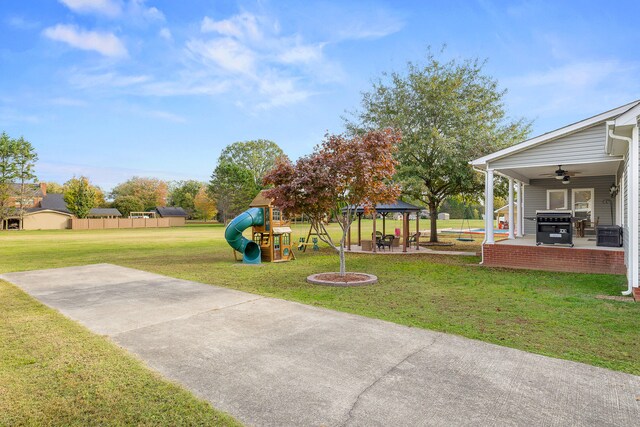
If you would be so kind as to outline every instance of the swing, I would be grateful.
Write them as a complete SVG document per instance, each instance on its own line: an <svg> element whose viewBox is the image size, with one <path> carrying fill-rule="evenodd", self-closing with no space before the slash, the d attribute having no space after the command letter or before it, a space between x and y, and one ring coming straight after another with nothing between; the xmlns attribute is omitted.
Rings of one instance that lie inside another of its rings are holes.
<svg viewBox="0 0 640 427"><path fill-rule="evenodd" d="M473 236L471 232L470 225L467 213L467 208L465 208L463 217L461 225L460 232L456 240L462 242L473 242L474 240ZM462 237L462 234L466 234L463 231L465 220L467 223L467 234L471 237Z"/></svg>

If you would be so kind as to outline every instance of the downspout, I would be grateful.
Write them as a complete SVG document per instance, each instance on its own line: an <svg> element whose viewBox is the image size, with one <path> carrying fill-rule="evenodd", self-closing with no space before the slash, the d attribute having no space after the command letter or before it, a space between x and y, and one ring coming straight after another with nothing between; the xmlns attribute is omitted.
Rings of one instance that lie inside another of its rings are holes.
<svg viewBox="0 0 640 427"><path fill-rule="evenodd" d="M610 138L625 141L628 143L629 150L630 150L633 142L632 138L627 137L614 134L614 130L609 127L609 134L608 134ZM622 295L627 296L632 295L633 291L632 285L633 283L633 279L629 277L628 283L628 287L627 291L622 292ZM631 263L631 254L629 254L629 259ZM635 253L632 255L637 256Z"/></svg>
<svg viewBox="0 0 640 427"><path fill-rule="evenodd" d="M487 240L487 235L485 229L484 237L483 241L481 245L481 261L480 265L484 263L484 246ZM485 177L484 182L485 180L485 200L486 198L487 191L486 184L486 171L484 170L479 169L474 166L471 167L474 171L482 173ZM485 220L485 225L486 223L486 218ZM486 200L483 202L486 203Z"/></svg>

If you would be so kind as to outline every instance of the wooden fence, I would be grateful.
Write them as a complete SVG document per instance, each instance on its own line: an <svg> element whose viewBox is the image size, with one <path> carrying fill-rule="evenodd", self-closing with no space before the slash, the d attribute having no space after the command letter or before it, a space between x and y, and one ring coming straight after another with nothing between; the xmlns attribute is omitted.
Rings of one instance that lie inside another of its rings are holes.
<svg viewBox="0 0 640 427"><path fill-rule="evenodd" d="M95 218L85 219L71 218L71 229L76 230L114 229L137 228L154 228L175 226L184 224L173 223L170 218ZM185 219L181 218L183 223Z"/></svg>

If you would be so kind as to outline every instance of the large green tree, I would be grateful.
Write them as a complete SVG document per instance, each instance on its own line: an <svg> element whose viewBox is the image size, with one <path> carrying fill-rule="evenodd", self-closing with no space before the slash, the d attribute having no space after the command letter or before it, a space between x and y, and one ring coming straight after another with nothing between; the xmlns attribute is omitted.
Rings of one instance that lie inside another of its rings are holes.
<svg viewBox="0 0 640 427"><path fill-rule="evenodd" d="M441 204L447 197L460 194L478 197L484 185L480 176L472 170L468 161L514 144L524 139L530 130L530 122L523 119L512 120L507 117L503 102L506 91L499 88L496 80L483 72L485 62L475 59L442 61L429 51L425 63L408 63L406 71L385 74L375 82L371 91L363 93L360 110L355 113L353 118L347 119L347 128L353 132L388 126L402 131L402 139L397 154L399 164L396 177L402 184L403 193L427 206L430 212L431 230L430 240L437 243L437 212Z"/></svg>
<svg viewBox="0 0 640 427"><path fill-rule="evenodd" d="M35 170L35 163L38 158L34 148L30 142L21 137L15 140L15 153L14 160L16 167L16 202L21 228L23 223L22 220L27 209L33 206L33 200L37 191L37 187L33 185L36 179Z"/></svg>
<svg viewBox="0 0 640 427"><path fill-rule="evenodd" d="M16 146L15 140L11 139L4 131L0 136L0 224L3 224L6 219L13 214L15 210L14 189L14 184L17 174L17 168L14 159L15 158Z"/></svg>
<svg viewBox="0 0 640 427"><path fill-rule="evenodd" d="M277 159L285 155L282 149L273 141L260 139L233 143L224 148L220 155L218 162L219 164L224 163L234 164L249 171L253 179L256 186L262 186L262 181L267 172L273 168Z"/></svg>
<svg viewBox="0 0 640 427"><path fill-rule="evenodd" d="M260 188L255 182L252 174L249 170L234 163L223 162L218 164L212 175L211 180L208 187L211 198L217 201L218 205L218 213L223 223L247 209L250 203L260 190Z"/></svg>
<svg viewBox="0 0 640 427"><path fill-rule="evenodd" d="M191 215L193 215L196 210L195 203L195 199L201 188L205 185L203 182L195 180L185 180L183 181L175 181L170 183L169 188L169 205L181 207Z"/></svg>
<svg viewBox="0 0 640 427"><path fill-rule="evenodd" d="M46 186L46 190L47 194L62 194L64 193L64 189L63 185L53 181L48 181L44 183L47 185Z"/></svg>
<svg viewBox="0 0 640 427"><path fill-rule="evenodd" d="M86 218L92 208L96 206L99 195L97 187L93 186L86 177L83 176L71 179L64 184L64 200L67 205L67 207L77 218Z"/></svg>
<svg viewBox="0 0 640 427"><path fill-rule="evenodd" d="M128 217L131 212L139 212L144 210L144 205L141 200L137 197L130 195L121 196L114 200L113 205L124 217Z"/></svg>
<svg viewBox="0 0 640 427"><path fill-rule="evenodd" d="M33 199L36 194L36 186L33 185L36 177L34 172L37 155L31 143L22 137L15 139L3 132L0 138L0 220L4 220L13 215L18 215L21 220L26 210L33 205Z"/></svg>
<svg viewBox="0 0 640 427"><path fill-rule="evenodd" d="M142 210L150 210L158 206L165 206L167 202L168 187L166 182L156 178L138 177L134 176L128 180L117 185L111 192L111 197L114 201L116 207L127 205L128 206L142 206ZM120 203L119 198L127 197L126 203ZM136 199L138 203L132 204L130 199ZM121 211L123 215L126 213Z"/></svg>

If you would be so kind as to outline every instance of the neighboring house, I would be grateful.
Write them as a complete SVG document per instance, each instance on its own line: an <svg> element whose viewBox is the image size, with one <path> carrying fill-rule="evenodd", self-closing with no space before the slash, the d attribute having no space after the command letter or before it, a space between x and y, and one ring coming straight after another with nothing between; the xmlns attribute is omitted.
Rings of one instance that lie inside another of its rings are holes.
<svg viewBox="0 0 640 427"><path fill-rule="evenodd" d="M39 184L26 184L27 190L26 192L25 207L27 209L38 207L41 201L46 195L46 183L41 183ZM0 224L0 229L20 229L20 217L16 215L3 220ZM20 192L20 184L12 184L11 191L12 193L17 195L9 200L10 205L15 205L16 209L20 208L20 203L18 195Z"/></svg>
<svg viewBox="0 0 640 427"><path fill-rule="evenodd" d="M68 209L62 194L47 194L46 189L46 184L40 183L38 191L34 193L33 203L24 215L22 227L20 227L20 218L16 216L9 218L6 223L4 228L31 230L62 229L66 229L71 228L71 219L76 218ZM92 208L88 216L92 218L117 218L122 216L118 210L114 208Z"/></svg>
<svg viewBox="0 0 640 427"><path fill-rule="evenodd" d="M186 224L186 218L188 217L188 213L181 207L156 207L155 212L162 218L169 218L170 222L170 226L182 226Z"/></svg>
<svg viewBox="0 0 640 427"><path fill-rule="evenodd" d="M562 271L627 274L629 288L627 294L633 292L636 299L640 299L639 278L639 176L640 172L639 141L640 99L639 100L523 142L470 162L474 167L485 174L485 201L486 235L483 247L483 265L489 265ZM575 239L575 247L545 245L536 246L536 222L527 219L534 219L538 211L566 212L595 232L597 225L618 225L623 230L623 248L596 246L596 235ZM506 177L510 183L509 206L515 208L507 214L515 220L515 227L510 227L508 240L495 241L493 230L493 194L494 176Z"/></svg>

